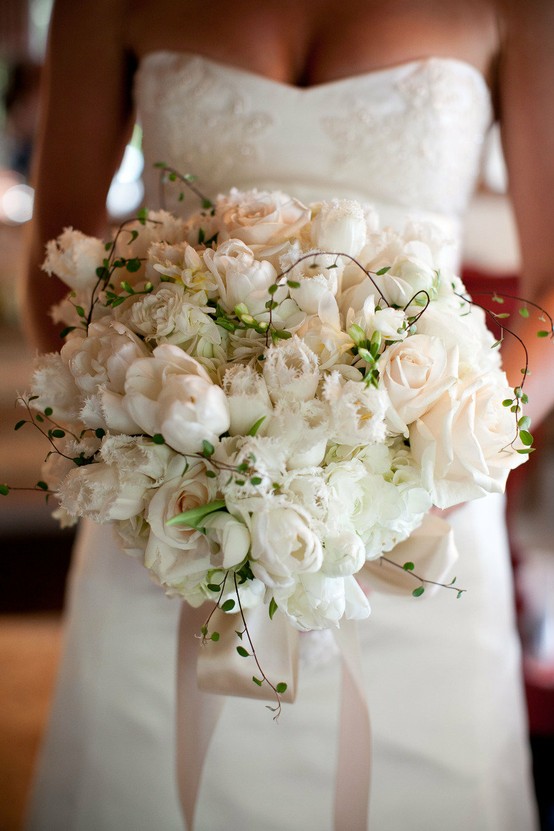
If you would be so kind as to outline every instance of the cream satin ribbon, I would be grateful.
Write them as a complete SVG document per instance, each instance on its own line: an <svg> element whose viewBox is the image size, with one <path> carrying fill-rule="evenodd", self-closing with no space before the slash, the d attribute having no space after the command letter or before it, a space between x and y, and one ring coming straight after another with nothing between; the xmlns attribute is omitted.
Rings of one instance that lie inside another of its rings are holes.
<svg viewBox="0 0 554 831"><path fill-rule="evenodd" d="M183 602L179 626L177 682L177 777L182 808L188 831L193 831L195 809L205 757L224 702L224 694L275 701L274 693L268 685L256 686L251 675L259 675L252 658L239 657L235 647L242 644L250 653L249 643L238 640L236 633L238 617L216 610L210 621L210 631L219 631L220 640L202 645L198 634L208 615L207 606L195 610ZM335 831L367 831L371 766L371 736L369 712L362 673L362 663L356 621L343 620L339 629L333 631L342 659L342 684L337 776L335 791ZM416 571L427 579L442 582L457 557L450 526L439 517L428 515L419 529L387 555L397 566L379 561L365 565L362 576L375 590L408 594L418 583L400 567L408 560L417 563ZM245 612L249 631L264 673L275 683L286 682L288 691L281 696L284 701L293 702L296 696L298 668L298 634L278 612L271 621L264 605Z"/></svg>

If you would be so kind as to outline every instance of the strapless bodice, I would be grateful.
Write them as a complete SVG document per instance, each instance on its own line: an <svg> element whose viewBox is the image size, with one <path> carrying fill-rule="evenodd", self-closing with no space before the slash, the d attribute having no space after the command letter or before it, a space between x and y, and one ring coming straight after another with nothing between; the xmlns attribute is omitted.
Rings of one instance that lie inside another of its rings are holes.
<svg viewBox="0 0 554 831"><path fill-rule="evenodd" d="M147 205L154 206L158 201L158 174L152 164L162 160L181 171L196 174L201 191L211 197L232 187L279 188L307 202L334 196L370 201L377 206L384 222L393 224L406 215L430 217L454 231L475 184L484 137L491 120L490 96L482 75L470 64L449 58L423 59L307 88L299 88L193 54L159 51L148 54L142 61L136 79L136 103L144 134Z"/></svg>

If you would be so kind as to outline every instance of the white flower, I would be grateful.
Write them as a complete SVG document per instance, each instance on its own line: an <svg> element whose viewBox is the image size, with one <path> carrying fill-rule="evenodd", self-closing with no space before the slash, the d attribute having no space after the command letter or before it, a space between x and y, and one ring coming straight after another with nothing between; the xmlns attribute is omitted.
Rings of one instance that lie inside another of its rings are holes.
<svg viewBox="0 0 554 831"><path fill-rule="evenodd" d="M307 401L313 398L320 378L317 355L299 338L294 336L288 340L281 341L267 350L263 366L263 374L270 396L274 402L284 398L300 401Z"/></svg>
<svg viewBox="0 0 554 831"><path fill-rule="evenodd" d="M447 349L457 348L459 354L460 376L468 372L473 374L500 367L501 359L499 350L493 347L495 339L486 324L484 311L478 307L469 305L459 298L455 298L455 303L444 302L440 299L430 305L417 323L418 333L431 335L441 340Z"/></svg>
<svg viewBox="0 0 554 831"><path fill-rule="evenodd" d="M286 446L280 439L257 435L253 437L248 436L224 437L215 448L214 461L219 468L217 476L219 489L224 492L228 508L232 510L232 505L238 508L238 502L252 496L273 495L275 485L280 483L285 470Z"/></svg>
<svg viewBox="0 0 554 831"><path fill-rule="evenodd" d="M164 344L155 348L152 357L136 360L129 369L126 376L124 404L131 417L149 435L162 434L169 445L178 452L188 454L202 451L204 440L215 445L219 436L228 429L230 422L227 400L221 388L213 384L203 367L194 359L175 346Z"/></svg>
<svg viewBox="0 0 554 831"><path fill-rule="evenodd" d="M328 576L337 577L344 577L357 573L364 565L366 558L365 546L360 536L353 529L344 529L339 532L326 535L324 539L324 558L322 568L322 572Z"/></svg>
<svg viewBox="0 0 554 831"><path fill-rule="evenodd" d="M322 564L323 554L320 540L312 528L312 521L308 513L298 505L274 504L266 502L260 509L251 516L250 525L252 542L251 565L254 575L268 586L291 586L298 574L319 571Z"/></svg>
<svg viewBox="0 0 554 831"><path fill-rule="evenodd" d="M410 443L415 460L421 465L423 483L431 491L434 503L442 508L482 496L489 492L503 492L509 470L524 462L527 456L517 453L511 445L517 431L513 414L501 404L503 400L512 396L503 373L498 372L463 381L448 389L432 408L410 427Z"/></svg>
<svg viewBox="0 0 554 831"><path fill-rule="evenodd" d="M367 617L370 611L369 604L365 595L352 577L330 577L320 573L303 575L295 584L292 591L286 589L276 589L273 593L281 611L285 613L292 624L297 628L304 631L319 630L338 625L343 616L352 619L362 619Z"/></svg>
<svg viewBox="0 0 554 831"><path fill-rule="evenodd" d="M206 535L212 546L212 552L211 559L212 565L217 566L226 570L239 565L246 559L250 546L250 534L245 524L225 511L217 511L207 516L203 521L203 525Z"/></svg>
<svg viewBox="0 0 554 831"><path fill-rule="evenodd" d="M81 392L77 386L74 378L59 353L50 353L38 356L34 363L34 367L31 388L31 396L35 397L31 404L34 409L43 411L50 406L53 411L53 417L56 421L67 422L73 422L77 420L82 403Z"/></svg>
<svg viewBox="0 0 554 831"><path fill-rule="evenodd" d="M165 478L176 474L171 471L178 471L186 467L186 461L183 457L176 454L166 445L159 445L142 436L108 435L103 439L100 454L103 461L114 466L124 475L141 474L149 478L153 487L161 486Z"/></svg>
<svg viewBox="0 0 554 831"><path fill-rule="evenodd" d="M66 284L70 289L79 292L92 290L98 281L96 269L102 266L103 261L106 256L106 252L103 242L96 238L87 236L70 228L66 228L58 238L47 243L46 250L46 258L42 267L50 276L54 274Z"/></svg>
<svg viewBox="0 0 554 831"><path fill-rule="evenodd" d="M325 455L332 417L330 409L325 403L315 399L300 401L285 396L276 404L273 416L266 426L266 434L280 440L285 449L287 470L317 466L321 463Z"/></svg>
<svg viewBox="0 0 554 831"><path fill-rule="evenodd" d="M402 340L407 336L407 321L405 311L384 305L380 307L376 298L369 280L346 292L341 301L341 312L345 315L347 331L353 323L360 327L369 341L376 331L382 336L383 340L395 341ZM349 305L353 302L362 302L361 310L357 311ZM370 292L366 296L366 289Z"/></svg>
<svg viewBox="0 0 554 831"><path fill-rule="evenodd" d="M60 354L73 376L78 387L86 394L94 394L100 387L117 393L123 393L126 373L130 365L138 359L148 357L151 353L141 340L121 323L105 318L89 326L86 338L74 338L65 343Z"/></svg>
<svg viewBox="0 0 554 831"><path fill-rule="evenodd" d="M389 401L385 391L358 381L343 380L337 371L325 377L324 396L329 405L332 415L329 439L339 444L351 445L370 444L384 441L386 435L385 414L389 405Z"/></svg>
<svg viewBox="0 0 554 831"><path fill-rule="evenodd" d="M61 507L74 517L86 516L101 524L111 520L128 519L140 513L144 506L147 488L151 485L151 481L144 475L121 476L116 467L101 462L75 468L66 476L59 486L59 496Z"/></svg>
<svg viewBox="0 0 554 831"><path fill-rule="evenodd" d="M241 240L249 246L269 247L282 243L297 235L310 218L310 210L297 200L279 191L270 192L253 190L244 193L233 188L228 196L219 196L216 202L216 215L222 229L221 240L232 238Z"/></svg>
<svg viewBox="0 0 554 831"><path fill-rule="evenodd" d="M348 354L354 344L351 338L342 328L338 305L336 299L328 293L321 297L317 315L310 316L298 327L297 334L307 347L313 351L318 357L320 369L324 370L338 365L343 362L350 364L352 360L352 356Z"/></svg>
<svg viewBox="0 0 554 831"><path fill-rule="evenodd" d="M334 199L319 206L312 221L311 228L312 237L315 247L330 252L341 253L355 257L360 253L366 241L366 215L362 206L359 202L343 199Z"/></svg>
<svg viewBox="0 0 554 831"><path fill-rule="evenodd" d="M153 243L150 247L148 253L148 265L147 272L149 277L153 276L153 271L158 279L151 282L158 282L160 274L173 279L187 289L189 293L207 293L211 295L218 288L213 276L206 268L203 260L199 253L185 241L172 245L162 241Z"/></svg>
<svg viewBox="0 0 554 831"><path fill-rule="evenodd" d="M257 260L250 249L242 242L232 239L213 249L206 249L203 255L207 266L212 273L218 285L218 299L222 308L230 313L241 304L247 307L249 314L258 319L266 319L268 315L266 304L271 298L269 288L276 282L277 273L273 265L267 260ZM277 303L286 297L286 288L281 288L273 298Z"/></svg>
<svg viewBox="0 0 554 831"><path fill-rule="evenodd" d="M248 365L235 365L228 368L225 373L222 386L227 398L230 415L230 424L229 431L231 435L246 435L262 418L265 422L272 412L272 405L264 378ZM260 427L262 431L266 428L263 422Z"/></svg>
<svg viewBox="0 0 554 831"><path fill-rule="evenodd" d="M390 400L390 407L387 413L392 429L408 435L407 426L429 410L447 388L456 383L458 375L458 352L455 347L448 351L440 338L417 334L407 338L402 342L392 345L384 352L379 361L380 384L386 391Z"/></svg>

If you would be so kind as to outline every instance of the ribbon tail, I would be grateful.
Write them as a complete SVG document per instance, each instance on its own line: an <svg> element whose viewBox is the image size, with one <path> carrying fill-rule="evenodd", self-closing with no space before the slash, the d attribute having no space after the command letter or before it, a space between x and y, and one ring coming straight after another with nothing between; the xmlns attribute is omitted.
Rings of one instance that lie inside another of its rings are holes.
<svg viewBox="0 0 554 831"><path fill-rule="evenodd" d="M197 661L199 642L196 638L206 618L206 611L204 607L195 609L183 602L179 621L177 677L176 726L177 781L181 806L188 831L193 831L196 802L206 755L225 699L220 696L206 694L200 691L197 684Z"/></svg>
<svg viewBox="0 0 554 831"><path fill-rule="evenodd" d="M342 684L338 760L335 797L335 831L367 831L371 774L371 732L369 711L361 669L362 663L356 621L343 620L339 629L332 630L341 653L342 665Z"/></svg>

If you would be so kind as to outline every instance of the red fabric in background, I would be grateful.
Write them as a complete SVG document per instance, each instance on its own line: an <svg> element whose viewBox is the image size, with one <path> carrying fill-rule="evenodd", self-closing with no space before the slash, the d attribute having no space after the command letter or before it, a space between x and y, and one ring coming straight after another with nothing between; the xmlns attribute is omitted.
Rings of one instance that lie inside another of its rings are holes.
<svg viewBox="0 0 554 831"><path fill-rule="evenodd" d="M470 295L475 302L495 312L510 312L513 316L521 303L506 296L504 304L499 304L491 299L493 293L501 295L518 295L518 277L514 275L493 275L481 272L475 269L467 268L462 271L462 278ZM534 678L525 677L525 682L530 730L531 734L554 736L554 687L539 685ZM516 603L520 620L524 612L520 596L517 591L517 574L518 564L521 560L521 554L515 541L510 521L528 476L528 466L533 464L532 458L528 463L512 471L508 480L507 493L507 516L510 545L516 580ZM499 326L488 316L488 324L495 337L499 338ZM540 448L541 438L540 430L533 432L536 446ZM509 328L511 319L507 318L505 322Z"/></svg>

